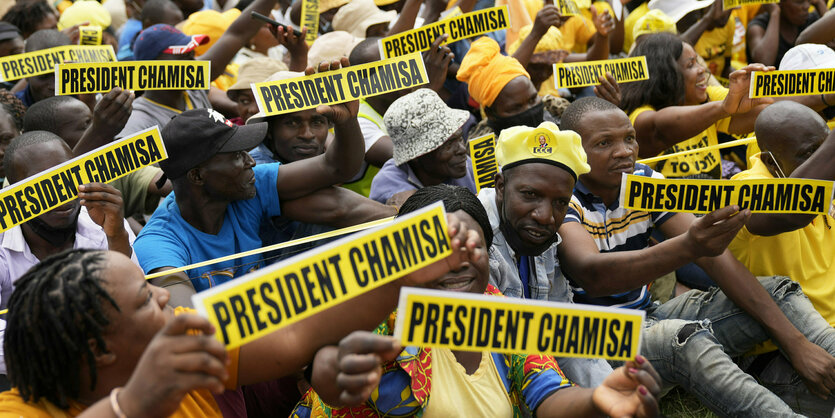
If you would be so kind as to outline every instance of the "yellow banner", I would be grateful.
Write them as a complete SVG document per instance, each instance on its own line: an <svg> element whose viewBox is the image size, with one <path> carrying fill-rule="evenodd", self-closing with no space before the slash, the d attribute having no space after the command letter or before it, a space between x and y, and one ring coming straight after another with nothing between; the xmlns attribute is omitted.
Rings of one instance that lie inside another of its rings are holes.
<svg viewBox="0 0 835 418"><path fill-rule="evenodd" d="M835 93L835 67L830 69L812 70L775 71L765 72L753 72L751 77L749 93L750 98L771 97L780 97L823 94Z"/></svg>
<svg viewBox="0 0 835 418"><path fill-rule="evenodd" d="M702 147L695 148L670 154L664 154L653 157L638 160L637 163L647 164L651 164L662 160L680 157L684 155L688 155L696 153L702 153L715 150L750 144L756 142L756 137L751 137L747 138L742 138L723 143Z"/></svg>
<svg viewBox="0 0 835 418"><path fill-rule="evenodd" d="M112 47L108 45L91 46L83 45L68 45L0 58L0 81L4 82L53 72L57 64L68 62L88 63L116 61L116 57Z"/></svg>
<svg viewBox="0 0 835 418"><path fill-rule="evenodd" d="M330 105L428 84L428 78L421 54L415 53L406 56L383 60L311 75L278 81L252 84L252 88L259 110L269 116L315 108L319 105Z"/></svg>
<svg viewBox="0 0 835 418"><path fill-rule="evenodd" d="M394 336L405 346L436 347L470 351L486 351L504 353L537 354L565 357L603 358L613 360L632 360L639 352L644 315L644 310L620 309L596 306L531 300L413 288L403 288L400 293Z"/></svg>
<svg viewBox="0 0 835 418"><path fill-rule="evenodd" d="M101 45L102 39L102 28L99 26L91 25L89 26L83 26L79 27L79 45Z"/></svg>
<svg viewBox="0 0 835 418"><path fill-rule="evenodd" d="M579 8L574 0L554 0L554 3L558 8L562 16L572 16L581 14Z"/></svg>
<svg viewBox="0 0 835 418"><path fill-rule="evenodd" d="M495 176L498 171L498 167L495 154L495 138L494 134L489 134L469 141L469 148L471 160L473 168L474 179L476 184L476 194L482 189L494 187L495 180Z"/></svg>
<svg viewBox="0 0 835 418"><path fill-rule="evenodd" d="M257 339L273 331L301 320L428 265L451 254L445 215L442 204L437 203L420 211L398 218L392 224L362 232L301 254L269 267L249 274L192 296L192 300L197 310L214 324L218 331L215 336L228 347L233 348Z"/></svg>
<svg viewBox="0 0 835 418"><path fill-rule="evenodd" d="M619 59L554 64L554 79L556 88L569 88L591 86L600 84L598 77L610 73L618 83L646 80L649 78L648 69L645 56Z"/></svg>
<svg viewBox="0 0 835 418"><path fill-rule="evenodd" d="M167 153L156 126L104 146L14 184L0 191L0 232L4 231L38 216L77 197L77 186L93 182L109 182L142 168L166 159Z"/></svg>
<svg viewBox="0 0 835 418"><path fill-rule="evenodd" d="M306 38L305 38L308 45L312 44L317 38L319 29L319 0L302 0L301 13L301 19L302 27L307 28Z"/></svg>
<svg viewBox="0 0 835 418"><path fill-rule="evenodd" d="M211 82L210 67L210 61L195 60L174 61L160 60L158 61L133 61L87 64L60 64L56 67L55 88L56 95L65 95L99 93L107 92L116 87L120 87L124 89L141 91L156 90L208 90Z"/></svg>
<svg viewBox="0 0 835 418"><path fill-rule="evenodd" d="M510 23L507 6L497 6L445 19L437 22L381 39L380 44L381 55L385 58L390 58L417 52L428 51L436 38L447 33L448 37L441 45L447 44L486 33L508 28Z"/></svg>
<svg viewBox="0 0 835 418"><path fill-rule="evenodd" d="M702 213L707 213L729 205L737 205L742 209L748 209L756 213L776 213L827 214L832 200L833 181L786 178L753 180L689 180L653 178L631 175L624 175L621 186L621 202L628 209L652 212L656 211Z"/></svg>
<svg viewBox="0 0 835 418"><path fill-rule="evenodd" d="M779 3L781 0L723 0L723 8L727 10L736 7L747 5L760 4Z"/></svg>

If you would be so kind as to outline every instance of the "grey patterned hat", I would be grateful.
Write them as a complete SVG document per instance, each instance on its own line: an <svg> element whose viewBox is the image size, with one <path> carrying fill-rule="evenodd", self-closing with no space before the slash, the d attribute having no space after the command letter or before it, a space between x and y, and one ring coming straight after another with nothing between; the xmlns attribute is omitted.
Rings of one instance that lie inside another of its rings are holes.
<svg viewBox="0 0 835 418"><path fill-rule="evenodd" d="M396 164L400 165L439 148L453 134L466 123L469 117L468 111L449 108L437 94L432 89L422 88L395 100L389 108L384 117L385 125L394 145L393 158Z"/></svg>

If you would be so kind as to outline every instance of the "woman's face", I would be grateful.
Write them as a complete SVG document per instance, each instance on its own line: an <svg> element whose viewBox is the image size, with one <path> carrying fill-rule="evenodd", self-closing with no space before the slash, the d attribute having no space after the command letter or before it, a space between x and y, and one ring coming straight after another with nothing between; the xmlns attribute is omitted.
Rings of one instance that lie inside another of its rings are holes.
<svg viewBox="0 0 835 418"><path fill-rule="evenodd" d="M428 288L439 290L483 294L486 289L489 278L489 269L488 258L485 252L478 261L470 262L465 262L461 268L455 271L452 271L435 281L427 285ZM484 249L485 245L483 232L478 223L469 214L462 210L452 212L470 229L478 232L479 236L477 247Z"/></svg>
<svg viewBox="0 0 835 418"><path fill-rule="evenodd" d="M685 90L685 105L697 105L703 103L707 100L707 95L706 90L708 83L708 74L706 68L699 63L697 58L698 56L689 44L683 42L683 49L681 57L677 61L679 68L683 75Z"/></svg>
<svg viewBox="0 0 835 418"><path fill-rule="evenodd" d="M780 3L781 12L783 17L794 25L800 27L807 21L809 14L809 10L811 2L808 0L782 0Z"/></svg>

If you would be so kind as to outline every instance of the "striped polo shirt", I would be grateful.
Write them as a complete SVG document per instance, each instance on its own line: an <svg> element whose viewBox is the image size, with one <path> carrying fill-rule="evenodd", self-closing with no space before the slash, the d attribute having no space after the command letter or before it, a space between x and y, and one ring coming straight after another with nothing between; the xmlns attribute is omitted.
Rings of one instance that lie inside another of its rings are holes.
<svg viewBox="0 0 835 418"><path fill-rule="evenodd" d="M579 179L576 185L564 222L580 222L594 240L601 253L620 251L638 250L648 247L651 234L654 226L659 226L674 214L666 212L654 212L634 211L621 207L619 199L607 208L601 198L591 193ZM574 302L579 303L637 309L646 309L650 304L650 296L646 285L634 290L605 297L590 297L569 277L574 293ZM637 163L633 174L655 178L664 178L661 174L652 170L647 165Z"/></svg>

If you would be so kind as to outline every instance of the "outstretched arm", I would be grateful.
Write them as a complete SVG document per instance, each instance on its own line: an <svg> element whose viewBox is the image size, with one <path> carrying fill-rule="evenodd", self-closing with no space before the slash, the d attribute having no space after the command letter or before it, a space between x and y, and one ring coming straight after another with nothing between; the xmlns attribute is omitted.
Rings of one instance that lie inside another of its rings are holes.
<svg viewBox="0 0 835 418"><path fill-rule="evenodd" d="M240 15L227 29L212 47L199 58L211 61L211 81L223 74L226 67L239 50L248 43L251 38L261 29L262 22L251 19L251 12L258 12L267 16L276 3L276 0L256 0L243 10Z"/></svg>

